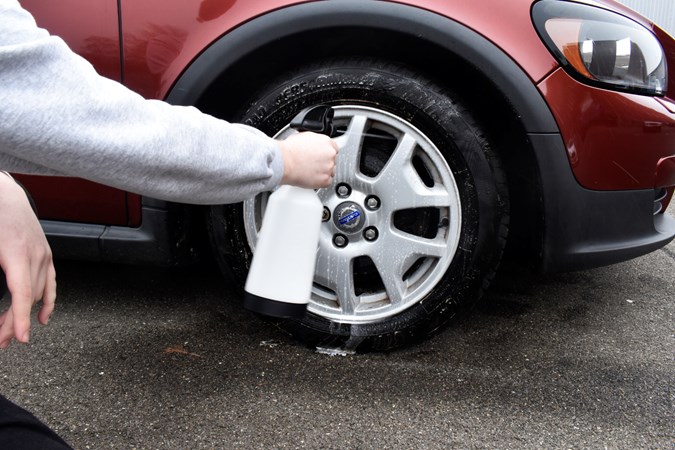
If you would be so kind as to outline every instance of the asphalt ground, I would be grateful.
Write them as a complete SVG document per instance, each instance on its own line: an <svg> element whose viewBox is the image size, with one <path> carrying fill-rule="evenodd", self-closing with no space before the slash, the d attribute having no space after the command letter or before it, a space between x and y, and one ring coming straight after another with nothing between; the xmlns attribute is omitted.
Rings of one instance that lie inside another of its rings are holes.
<svg viewBox="0 0 675 450"><path fill-rule="evenodd" d="M387 354L331 356L300 345L241 309L216 271L202 267L178 271L58 261L58 308L48 327L35 325L29 345L14 345L0 353L0 392L44 420L77 449L442 449L559 449L568 448L674 449L675 438L675 243L636 260L600 269L538 277L509 273L501 276L487 295L486 302L436 337L420 345Z"/></svg>

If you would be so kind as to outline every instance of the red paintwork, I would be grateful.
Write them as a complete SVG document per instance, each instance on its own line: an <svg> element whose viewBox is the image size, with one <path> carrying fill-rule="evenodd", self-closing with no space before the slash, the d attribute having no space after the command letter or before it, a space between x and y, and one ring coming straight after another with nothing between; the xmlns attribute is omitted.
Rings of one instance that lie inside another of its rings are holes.
<svg viewBox="0 0 675 450"><path fill-rule="evenodd" d="M283 0L203 0L199 1L171 0L147 0L124 2L122 12L125 78L125 85L147 98L163 99L167 96L170 88L192 60L198 56L207 46L228 31L257 16L281 7L304 2Z"/></svg>
<svg viewBox="0 0 675 450"><path fill-rule="evenodd" d="M119 50L117 10L117 0L84 1L80 0L60 0L55 2L40 0L21 0L21 5L32 13L40 27L47 29L51 34L58 35L66 41L71 49L84 57L95 66L99 73L109 78L120 81L121 77L119 58Z"/></svg>
<svg viewBox="0 0 675 450"><path fill-rule="evenodd" d="M276 8L304 2L283 0L252 1L248 0L204 0L199 4L195 1L172 0L170 7L165 0L147 0L143 2L124 3L123 17L125 66L125 81L128 86L148 98L165 98L170 88L184 69L208 44L241 23ZM451 0L420 0L398 2L434 11L462 23L479 32L513 56L533 80L539 80L556 67L556 62L542 45L533 52L531 42L540 40L531 24L529 13L531 0L512 0L508 2ZM504 26L506 16L510 26Z"/></svg>
<svg viewBox="0 0 675 450"><path fill-rule="evenodd" d="M675 98L675 42L662 30L647 19L627 7L612 0L578 0L578 2L615 10L652 30L660 39L670 65L667 98L655 98L595 89L576 82L559 70L539 86L551 107L565 141L573 170L578 182L586 188L604 190L640 189L667 186L655 178L659 159L675 155L675 104L671 99Z"/></svg>
<svg viewBox="0 0 675 450"><path fill-rule="evenodd" d="M543 45L533 46L532 42L541 42L531 22L530 11L533 0L484 1L450 0L399 0L398 2L426 9L445 16L465 25L483 36L513 58L531 78L536 83L558 66L557 62Z"/></svg>
<svg viewBox="0 0 675 450"><path fill-rule="evenodd" d="M657 162L662 158L675 154L675 115L666 109L663 104L651 97L608 91L587 86L574 80L560 68L540 84L540 89L551 107L561 131L577 181L586 188L604 190L643 189L653 188Z"/></svg>
<svg viewBox="0 0 675 450"><path fill-rule="evenodd" d="M127 226L126 193L122 191L76 178L48 177L32 176L13 174L27 189L35 201L40 219L71 221L81 223L120 225Z"/></svg>

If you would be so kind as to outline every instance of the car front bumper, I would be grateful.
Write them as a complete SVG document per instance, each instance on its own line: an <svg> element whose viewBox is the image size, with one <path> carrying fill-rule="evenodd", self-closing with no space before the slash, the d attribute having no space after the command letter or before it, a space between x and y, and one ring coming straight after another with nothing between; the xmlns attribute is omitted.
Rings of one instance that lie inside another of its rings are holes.
<svg viewBox="0 0 675 450"><path fill-rule="evenodd" d="M654 213L659 190L649 189L607 191L591 190L580 185L574 177L563 141L558 134L531 134L530 139L535 149L535 153L541 175L542 205L544 229L541 238L540 271L547 272L578 270L607 265L623 261L643 255L663 247L675 238L675 218L664 212Z"/></svg>

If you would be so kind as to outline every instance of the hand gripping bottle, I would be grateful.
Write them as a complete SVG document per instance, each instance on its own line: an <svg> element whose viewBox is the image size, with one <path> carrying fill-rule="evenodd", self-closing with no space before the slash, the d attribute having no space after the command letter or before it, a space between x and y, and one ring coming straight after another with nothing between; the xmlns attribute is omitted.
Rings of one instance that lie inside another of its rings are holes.
<svg viewBox="0 0 675 450"><path fill-rule="evenodd" d="M253 258L245 286L244 306L251 311L270 316L284 318L300 318L304 316L311 293L320 229L322 221L323 206L314 190L284 185L274 191L269 197ZM331 136L333 132L333 109L323 105L305 109L292 120L290 126L300 131L313 131Z"/></svg>

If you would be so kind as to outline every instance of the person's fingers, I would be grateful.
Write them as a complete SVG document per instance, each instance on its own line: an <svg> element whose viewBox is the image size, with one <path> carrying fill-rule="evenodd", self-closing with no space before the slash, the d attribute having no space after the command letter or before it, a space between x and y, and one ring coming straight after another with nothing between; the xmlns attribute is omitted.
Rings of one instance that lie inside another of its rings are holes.
<svg viewBox="0 0 675 450"><path fill-rule="evenodd" d="M318 188L327 187L331 185L335 170L336 159L339 148L337 142L327 136L308 132L303 132L291 136L279 144L282 148L282 155L284 162L284 173L282 179L282 184L289 184L307 188Z"/></svg>
<svg viewBox="0 0 675 450"><path fill-rule="evenodd" d="M319 182L319 187L324 188L329 187L332 183L332 178L327 176L326 176L323 181Z"/></svg>
<svg viewBox="0 0 675 450"><path fill-rule="evenodd" d="M55 307L56 293L56 276L53 264L50 264L47 274L47 278L44 293L42 300L42 306L38 315L39 322L46 326Z"/></svg>
<svg viewBox="0 0 675 450"><path fill-rule="evenodd" d="M2 325L0 325L0 348L4 349L8 347L14 335L13 318L11 309L9 309L2 314Z"/></svg>
<svg viewBox="0 0 675 450"><path fill-rule="evenodd" d="M38 264L39 268L36 275L32 279L31 285L32 287L32 298L34 303L44 298L47 293L47 289L49 285L49 278L51 275L50 269L51 265L51 260L45 261L41 264Z"/></svg>
<svg viewBox="0 0 675 450"><path fill-rule="evenodd" d="M44 297L45 301L44 311L39 317L41 321L46 321L54 306L55 292L55 272L53 266L51 250L23 189L9 177L0 177L0 208L3 212L0 219L0 261L6 280L7 289L11 297L11 305L7 311L0 316L0 346L7 347L13 338L20 342L28 342L30 337L31 311L35 301Z"/></svg>
<svg viewBox="0 0 675 450"><path fill-rule="evenodd" d="M16 272L7 272L7 285L12 297L11 309L13 317L13 322L14 334L18 342L28 343L30 330L30 315L34 300L33 291L31 285L29 270L25 268Z"/></svg>

